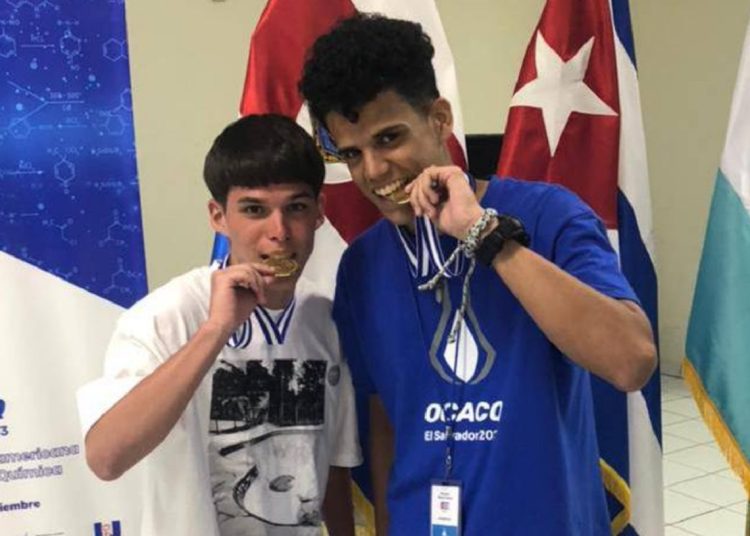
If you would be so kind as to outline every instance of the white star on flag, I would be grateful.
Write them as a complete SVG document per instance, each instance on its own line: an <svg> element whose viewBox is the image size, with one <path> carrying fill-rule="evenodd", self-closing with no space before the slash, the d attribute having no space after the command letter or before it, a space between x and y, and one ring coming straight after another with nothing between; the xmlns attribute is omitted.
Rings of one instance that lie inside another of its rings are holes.
<svg viewBox="0 0 750 536"><path fill-rule="evenodd" d="M554 156L562 133L572 112L576 111L585 114L614 116L618 114L583 82L589 63L590 55L595 38L591 37L576 53L569 61L565 62L546 41L538 30L535 45L535 58L537 78L526 84L515 93L509 106L525 106L541 109L551 155Z"/></svg>

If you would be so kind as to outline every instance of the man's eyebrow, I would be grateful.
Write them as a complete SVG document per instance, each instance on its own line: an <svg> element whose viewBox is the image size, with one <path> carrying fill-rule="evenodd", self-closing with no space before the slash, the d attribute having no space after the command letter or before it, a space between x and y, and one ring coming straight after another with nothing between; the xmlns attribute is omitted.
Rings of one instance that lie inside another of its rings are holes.
<svg viewBox="0 0 750 536"><path fill-rule="evenodd" d="M340 153L345 151L349 151L358 150L355 146L342 146L338 145L335 141L333 141L335 148L336 146L336 151Z"/></svg>
<svg viewBox="0 0 750 536"><path fill-rule="evenodd" d="M307 199L314 199L314 195L312 193L308 192L300 192L296 194L295 194L290 197L290 200Z"/></svg>
<svg viewBox="0 0 750 536"><path fill-rule="evenodd" d="M242 197L237 200L237 203L246 204L265 204L266 200L248 195ZM314 199L314 195L309 192L299 192L288 197L287 200L291 201L301 199Z"/></svg>
<svg viewBox="0 0 750 536"><path fill-rule="evenodd" d="M384 135L396 134L404 130L404 125L397 123L398 124L393 124L385 126L374 133L371 137L374 139Z"/></svg>
<svg viewBox="0 0 750 536"><path fill-rule="evenodd" d="M398 123L397 124L393 124L385 126L377 131L375 134L376 136L383 133L394 130L399 130L404 127L403 126L402 124Z"/></svg>
<svg viewBox="0 0 750 536"><path fill-rule="evenodd" d="M237 200L237 203L249 204L252 203L259 204L263 204L264 202L262 199L250 196L243 196Z"/></svg>
<svg viewBox="0 0 750 536"><path fill-rule="evenodd" d="M404 128L404 125L398 123L385 126L380 129L371 135L371 138L376 138L381 135L388 134L400 131ZM360 149L355 146L341 146L336 144L335 140L331 138L338 152L351 151L357 151Z"/></svg>

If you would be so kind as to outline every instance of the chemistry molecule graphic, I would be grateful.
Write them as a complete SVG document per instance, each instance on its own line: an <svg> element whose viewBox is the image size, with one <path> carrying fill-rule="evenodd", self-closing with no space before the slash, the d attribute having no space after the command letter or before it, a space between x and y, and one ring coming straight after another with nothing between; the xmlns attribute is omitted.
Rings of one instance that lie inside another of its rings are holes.
<svg viewBox="0 0 750 536"><path fill-rule="evenodd" d="M127 307L146 292L146 284L134 139L132 104L124 14L112 18L112 10L124 11L123 0L0 0L0 250L113 302Z"/></svg>

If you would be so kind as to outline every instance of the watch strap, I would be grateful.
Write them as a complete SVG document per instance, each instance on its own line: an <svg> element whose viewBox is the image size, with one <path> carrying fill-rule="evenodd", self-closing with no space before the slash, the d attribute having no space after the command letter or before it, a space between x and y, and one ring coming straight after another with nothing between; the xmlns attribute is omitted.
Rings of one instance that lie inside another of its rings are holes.
<svg viewBox="0 0 750 536"><path fill-rule="evenodd" d="M487 266L491 266L494 259L502 250L507 241L512 240L525 247L530 244L530 238L523 225L518 219L507 215L498 215L496 218L499 224L486 236L485 236L475 252L475 257L478 262Z"/></svg>

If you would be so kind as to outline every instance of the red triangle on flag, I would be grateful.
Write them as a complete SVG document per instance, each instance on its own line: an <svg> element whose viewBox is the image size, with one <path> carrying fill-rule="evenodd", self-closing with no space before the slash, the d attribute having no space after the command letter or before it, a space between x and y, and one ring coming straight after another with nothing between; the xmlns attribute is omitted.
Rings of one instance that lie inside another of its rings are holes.
<svg viewBox="0 0 750 536"><path fill-rule="evenodd" d="M580 195L604 221L608 228L617 228L617 194L620 124L618 86L613 33L608 3L597 0L560 0L547 2L536 32L530 41L517 82L514 99L533 84L539 84L532 104L512 105L508 117L498 169L498 175L562 184ZM592 103L598 101L601 109L610 109L611 113L591 113ZM559 141L555 139L555 129L559 129Z"/></svg>

